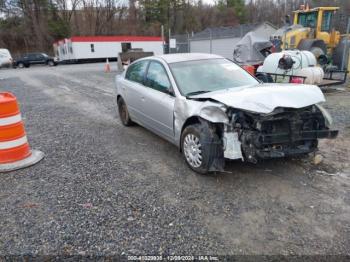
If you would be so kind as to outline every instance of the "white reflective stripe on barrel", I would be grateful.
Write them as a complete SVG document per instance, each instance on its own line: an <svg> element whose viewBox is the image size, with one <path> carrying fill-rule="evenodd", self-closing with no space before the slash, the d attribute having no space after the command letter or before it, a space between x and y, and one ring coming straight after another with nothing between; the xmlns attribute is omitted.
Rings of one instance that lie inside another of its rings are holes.
<svg viewBox="0 0 350 262"><path fill-rule="evenodd" d="M28 137L24 136L18 139L13 140L4 142L0 142L0 150L9 149L23 145L27 143L28 141L27 142L27 138Z"/></svg>
<svg viewBox="0 0 350 262"><path fill-rule="evenodd" d="M10 117L0 118L0 126L4 126L14 124L20 122L22 119L20 114L18 114Z"/></svg>

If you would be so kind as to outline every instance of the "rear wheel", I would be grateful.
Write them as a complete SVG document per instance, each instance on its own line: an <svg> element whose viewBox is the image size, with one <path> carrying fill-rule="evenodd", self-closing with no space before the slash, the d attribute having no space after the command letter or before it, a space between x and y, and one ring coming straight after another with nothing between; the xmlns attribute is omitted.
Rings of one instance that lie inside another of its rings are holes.
<svg viewBox="0 0 350 262"><path fill-rule="evenodd" d="M123 125L126 126L131 126L133 123L131 119L130 118L127 107L123 99L121 97L117 100L118 106L119 115Z"/></svg>

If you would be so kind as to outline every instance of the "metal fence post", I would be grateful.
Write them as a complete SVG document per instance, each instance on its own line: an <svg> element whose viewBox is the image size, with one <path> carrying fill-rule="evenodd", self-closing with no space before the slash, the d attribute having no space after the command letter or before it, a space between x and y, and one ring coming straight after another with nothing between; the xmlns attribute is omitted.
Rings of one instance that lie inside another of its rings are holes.
<svg viewBox="0 0 350 262"><path fill-rule="evenodd" d="M187 35L187 52L190 53L190 37L188 32Z"/></svg>
<svg viewBox="0 0 350 262"><path fill-rule="evenodd" d="M171 30L169 26L169 42L168 40L169 46L168 44L169 55L171 52L170 42L171 36Z"/></svg>
<svg viewBox="0 0 350 262"><path fill-rule="evenodd" d="M163 50L163 55L165 52L165 48L164 33L164 27L165 26L161 25L161 35Z"/></svg>

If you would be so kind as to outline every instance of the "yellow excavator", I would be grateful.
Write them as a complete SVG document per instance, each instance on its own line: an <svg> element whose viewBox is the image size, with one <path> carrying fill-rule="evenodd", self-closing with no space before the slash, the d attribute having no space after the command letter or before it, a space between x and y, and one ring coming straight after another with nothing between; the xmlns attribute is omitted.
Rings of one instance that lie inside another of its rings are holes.
<svg viewBox="0 0 350 262"><path fill-rule="evenodd" d="M335 30L333 26L333 19L339 7L319 7L311 9L307 6L302 5L299 10L294 11L294 16L293 25L288 27L284 32L282 36L282 50L291 49L308 50L314 54L321 64L326 63L327 57L331 59L333 64L338 66L339 69L343 65L349 69L350 68L348 51L346 51L346 55L344 55L344 49L350 46L350 41L348 36L341 35L340 32ZM346 61L343 61L345 56Z"/></svg>

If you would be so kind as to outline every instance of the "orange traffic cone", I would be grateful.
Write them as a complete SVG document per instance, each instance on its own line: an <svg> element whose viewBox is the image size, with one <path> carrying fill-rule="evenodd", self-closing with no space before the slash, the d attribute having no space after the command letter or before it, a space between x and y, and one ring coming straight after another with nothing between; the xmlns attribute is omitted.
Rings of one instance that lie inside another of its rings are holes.
<svg viewBox="0 0 350 262"><path fill-rule="evenodd" d="M105 72L108 73L111 71L108 57L106 60L105 68Z"/></svg>
<svg viewBox="0 0 350 262"><path fill-rule="evenodd" d="M19 108L16 97L13 94L6 92L0 94L0 172L7 172L30 166L40 161L45 155L40 151L35 150L31 151L26 135Z"/></svg>

